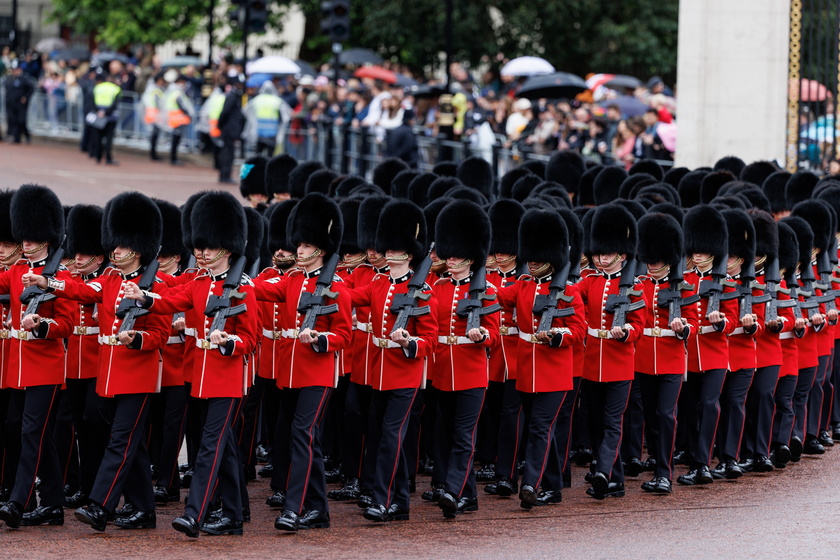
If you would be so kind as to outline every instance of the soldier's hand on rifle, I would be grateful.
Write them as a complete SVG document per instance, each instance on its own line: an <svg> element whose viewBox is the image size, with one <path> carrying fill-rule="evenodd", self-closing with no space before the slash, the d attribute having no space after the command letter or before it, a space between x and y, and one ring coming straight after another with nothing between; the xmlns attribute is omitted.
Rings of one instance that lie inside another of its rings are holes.
<svg viewBox="0 0 840 560"><path fill-rule="evenodd" d="M306 344L315 344L318 340L318 333L310 329L305 329L299 333L299 338L300 342Z"/></svg>
<svg viewBox="0 0 840 560"><path fill-rule="evenodd" d="M219 346L222 346L226 344L229 338L229 334L223 331L215 330L210 334L209 339L210 342Z"/></svg>
<svg viewBox="0 0 840 560"><path fill-rule="evenodd" d="M487 330L483 326L478 328L474 328L467 332L467 337L473 342L480 342L484 341L489 334Z"/></svg>
<svg viewBox="0 0 840 560"><path fill-rule="evenodd" d="M21 322L21 325L24 330L30 330L37 329L41 321L41 316L34 314L29 314L24 317Z"/></svg>
<svg viewBox="0 0 840 560"><path fill-rule="evenodd" d="M123 287L124 291L124 297L128 299L132 299L142 301L146 299L141 288L136 284L132 282L125 282Z"/></svg>
<svg viewBox="0 0 840 560"><path fill-rule="evenodd" d="M775 320L767 322L765 323L766 328L772 332L780 332L781 330L781 320L779 319L775 319Z"/></svg>
<svg viewBox="0 0 840 560"><path fill-rule="evenodd" d="M825 320L825 316L820 313L816 313L810 317L810 320L811 324L816 325L814 326L821 325Z"/></svg>
<svg viewBox="0 0 840 560"><path fill-rule="evenodd" d="M628 329L629 325L622 326L618 326L614 327L610 330L613 339L619 340L623 340L628 334Z"/></svg>
<svg viewBox="0 0 840 560"><path fill-rule="evenodd" d="M807 324L807 320L805 318L799 317L795 319L794 328L794 329L800 331L806 328Z"/></svg>
<svg viewBox="0 0 840 560"><path fill-rule="evenodd" d="M172 325L175 330L180 331L184 331L186 327L185 317L179 317L175 321L174 320Z"/></svg>
<svg viewBox="0 0 840 560"><path fill-rule="evenodd" d="M35 285L43 289L47 289L47 279L43 276L30 272L23 275L21 279L24 287Z"/></svg>
<svg viewBox="0 0 840 560"><path fill-rule="evenodd" d="M707 318L712 325L717 324L723 321L725 317L720 311L713 311L707 315Z"/></svg>
<svg viewBox="0 0 840 560"><path fill-rule="evenodd" d="M403 329L398 329L391 333L390 336L390 340L398 344L403 348L408 347L410 340L409 334L407 330Z"/></svg>
<svg viewBox="0 0 840 560"><path fill-rule="evenodd" d="M682 333L685 329L687 324L685 320L681 318L675 318L670 324L671 329L676 333Z"/></svg>
<svg viewBox="0 0 840 560"><path fill-rule="evenodd" d="M755 314L747 314L741 318L741 324L743 327L748 329L753 327L756 323L757 317Z"/></svg>
<svg viewBox="0 0 840 560"><path fill-rule="evenodd" d="M837 321L840 314L837 309L832 309L827 311L826 316L827 320L833 324L835 324Z"/></svg>
<svg viewBox="0 0 840 560"><path fill-rule="evenodd" d="M535 334L535 337L538 342L546 344L550 343L550 342L553 337L555 333L551 332L541 331Z"/></svg>
<svg viewBox="0 0 840 560"><path fill-rule="evenodd" d="M130 331L125 331L118 333L118 337L121 345L127 346L133 342L136 335L137 331L133 330L128 330Z"/></svg>

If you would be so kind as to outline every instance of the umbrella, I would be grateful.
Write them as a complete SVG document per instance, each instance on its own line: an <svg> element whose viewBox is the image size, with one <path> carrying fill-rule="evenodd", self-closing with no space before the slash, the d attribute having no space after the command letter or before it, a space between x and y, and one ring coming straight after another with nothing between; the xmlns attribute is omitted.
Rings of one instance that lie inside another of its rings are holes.
<svg viewBox="0 0 840 560"><path fill-rule="evenodd" d="M90 53L88 49L80 47L70 47L59 51L52 57L56 60L63 60L67 61L74 60L90 60Z"/></svg>
<svg viewBox="0 0 840 560"><path fill-rule="evenodd" d="M365 78L369 78L383 81L390 84L397 84L397 75L391 71L379 66L363 66L354 72L354 77Z"/></svg>
<svg viewBox="0 0 840 560"><path fill-rule="evenodd" d="M301 70L299 66L292 60L282 56L275 55L273 56L266 56L247 64L246 68L248 74L263 73L285 75L293 75L298 74Z"/></svg>
<svg viewBox="0 0 840 560"><path fill-rule="evenodd" d="M93 55L91 62L93 66L100 66L104 64L115 60L119 61L125 64L129 62L129 58L125 55L119 53L113 52L103 52Z"/></svg>
<svg viewBox="0 0 840 560"><path fill-rule="evenodd" d="M620 75L615 75L611 78L603 83L604 86L614 89L617 88L625 88L634 89L641 86L642 82L637 78L631 76L618 74Z"/></svg>
<svg viewBox="0 0 840 560"><path fill-rule="evenodd" d="M56 37L51 37L42 39L36 43L34 50L41 53L48 53L57 50L64 49L66 46L66 42L60 38Z"/></svg>
<svg viewBox="0 0 840 560"><path fill-rule="evenodd" d="M531 77L527 80L518 93L518 97L523 97L529 99L534 99L547 98L551 99L566 98L572 98L577 94L586 90L587 86L585 81L577 75L561 72Z"/></svg>
<svg viewBox="0 0 840 560"><path fill-rule="evenodd" d="M412 95L415 99L430 98L434 98L438 97L447 91L445 85L439 84L430 85L428 84L423 84L419 85L408 87L407 95Z"/></svg>
<svg viewBox="0 0 840 560"><path fill-rule="evenodd" d="M605 108L611 105L617 105L620 109L624 117L629 117L638 116L643 114L650 108L644 103L633 96L625 95L614 98L605 100L600 103L600 106Z"/></svg>
<svg viewBox="0 0 840 560"><path fill-rule="evenodd" d="M261 73L253 74L248 77L246 83L246 87L251 88L258 88L262 86L265 82L270 81L272 76L269 74Z"/></svg>
<svg viewBox="0 0 840 560"><path fill-rule="evenodd" d="M418 82L414 79L408 76L398 73L396 75L396 80L395 85L405 88L410 88L418 85Z"/></svg>
<svg viewBox="0 0 840 560"><path fill-rule="evenodd" d="M182 68L186 66L201 66L205 63L197 57L193 56L182 55L180 56L176 56L165 61L161 66L164 68L173 67L178 68Z"/></svg>
<svg viewBox="0 0 840 560"><path fill-rule="evenodd" d="M523 76L530 76L544 74L549 74L555 72L555 68L547 61L539 57L525 56L516 58L508 62L501 70L501 75L518 77Z"/></svg>
<svg viewBox="0 0 840 560"><path fill-rule="evenodd" d="M314 77L317 73L313 67L308 63L304 61L300 60L293 61L299 66L300 70L297 74L302 75L309 75Z"/></svg>
<svg viewBox="0 0 840 560"><path fill-rule="evenodd" d="M384 62L382 58L372 51L368 49L354 48L355 49L350 49L339 54L339 64L342 65L352 64L356 65L373 64L378 65Z"/></svg>
<svg viewBox="0 0 840 560"><path fill-rule="evenodd" d="M815 80L805 79L800 79L800 88L799 101L806 102L825 101L826 97L831 97L831 94L824 85ZM790 86L789 97L793 98L796 92L796 80L790 80Z"/></svg>

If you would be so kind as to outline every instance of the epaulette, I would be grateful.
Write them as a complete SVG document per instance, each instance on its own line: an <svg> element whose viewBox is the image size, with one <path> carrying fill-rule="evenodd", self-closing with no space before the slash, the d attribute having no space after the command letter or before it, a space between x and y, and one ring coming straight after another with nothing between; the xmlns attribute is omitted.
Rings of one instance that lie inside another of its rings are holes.
<svg viewBox="0 0 840 560"><path fill-rule="evenodd" d="M535 281L536 279L533 275L527 274L521 274L518 279L528 281Z"/></svg>
<svg viewBox="0 0 840 560"><path fill-rule="evenodd" d="M389 275L388 274L380 273L376 273L372 279L371 278L371 282L376 280L379 279L388 279Z"/></svg>
<svg viewBox="0 0 840 560"><path fill-rule="evenodd" d="M260 275L268 272L269 271L277 271L281 273L282 275L282 271L273 267L266 267L259 273Z"/></svg>
<svg viewBox="0 0 840 560"><path fill-rule="evenodd" d="M119 270L115 267L109 266L103 272L101 276L108 276L117 274L117 275L121 274Z"/></svg>
<svg viewBox="0 0 840 560"><path fill-rule="evenodd" d="M247 274L243 272L241 276L240 283L241 285L245 285L254 286L254 285L251 279Z"/></svg>
<svg viewBox="0 0 840 560"><path fill-rule="evenodd" d="M164 281L160 278L156 276L154 280L155 283L164 283Z"/></svg>
<svg viewBox="0 0 840 560"><path fill-rule="evenodd" d="M336 274L334 274L333 277L332 282L339 282L343 283L344 281L345 280Z"/></svg>

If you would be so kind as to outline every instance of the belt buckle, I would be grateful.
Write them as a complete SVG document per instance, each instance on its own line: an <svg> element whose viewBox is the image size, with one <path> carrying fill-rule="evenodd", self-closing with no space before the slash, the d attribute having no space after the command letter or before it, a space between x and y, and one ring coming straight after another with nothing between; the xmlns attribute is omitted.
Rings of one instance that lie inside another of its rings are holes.
<svg viewBox="0 0 840 560"><path fill-rule="evenodd" d="M500 335L506 336L507 334L508 336L509 327L505 326L500 326L499 329Z"/></svg>
<svg viewBox="0 0 840 560"><path fill-rule="evenodd" d="M453 345L457 344L458 340L458 336L456 335L449 335L451 336L447 336L447 344L452 345Z"/></svg>
<svg viewBox="0 0 840 560"><path fill-rule="evenodd" d="M211 349L211 344L209 340L203 339L199 342L201 342L201 348L205 350Z"/></svg>
<svg viewBox="0 0 840 560"><path fill-rule="evenodd" d="M368 333L373 333L373 327L372 322L366 324L365 332Z"/></svg>
<svg viewBox="0 0 840 560"><path fill-rule="evenodd" d="M599 329L598 332L598 338L605 339L607 339L610 331L603 329Z"/></svg>
<svg viewBox="0 0 840 560"><path fill-rule="evenodd" d="M1 330L0 331L0 339L7 339L10 337L10 333L8 329L3 329Z"/></svg>
<svg viewBox="0 0 840 560"><path fill-rule="evenodd" d="M379 339L378 345L379 347L384 349L389 347L389 343L388 339Z"/></svg>
<svg viewBox="0 0 840 560"><path fill-rule="evenodd" d="M79 335L86 335L87 333L87 327L85 326L80 326L76 327L76 334Z"/></svg>
<svg viewBox="0 0 840 560"><path fill-rule="evenodd" d="M282 333L278 331L272 331L272 334L273 340L278 340L282 338Z"/></svg>
<svg viewBox="0 0 840 560"><path fill-rule="evenodd" d="M23 341L28 339L28 332L23 330L19 330L17 336L18 339Z"/></svg>
<svg viewBox="0 0 840 560"><path fill-rule="evenodd" d="M108 339L108 345L114 346L119 345L119 340L117 336L109 336Z"/></svg>
<svg viewBox="0 0 840 560"><path fill-rule="evenodd" d="M662 335L662 329L658 327L651 328L652 336L657 337L661 337Z"/></svg>
<svg viewBox="0 0 840 560"><path fill-rule="evenodd" d="M299 328L295 328L292 332L292 338L296 338L295 339L299 338L300 333L300 329Z"/></svg>
<svg viewBox="0 0 840 560"><path fill-rule="evenodd" d="M530 337L529 341L532 343L536 344L540 344L542 342L540 342L535 334L531 334Z"/></svg>

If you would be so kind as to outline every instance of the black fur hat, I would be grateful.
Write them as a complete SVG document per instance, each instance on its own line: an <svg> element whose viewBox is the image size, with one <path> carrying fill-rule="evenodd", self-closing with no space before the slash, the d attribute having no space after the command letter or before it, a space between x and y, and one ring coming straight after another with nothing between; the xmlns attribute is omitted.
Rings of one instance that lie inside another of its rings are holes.
<svg viewBox="0 0 840 560"><path fill-rule="evenodd" d="M363 177L351 175L347 175L337 186L335 192L335 196L339 198L350 196L351 191L358 186L368 184Z"/></svg>
<svg viewBox="0 0 840 560"><path fill-rule="evenodd" d="M12 197L10 205L11 226L13 235L16 241L48 242L51 248L58 248L62 243L65 232L65 216L63 208L56 194L48 187L31 184L25 184L15 191Z"/></svg>
<svg viewBox="0 0 840 560"><path fill-rule="evenodd" d="M511 193L511 197L521 202L525 200L543 181L541 178L534 174L527 174L520 178L513 186Z"/></svg>
<svg viewBox="0 0 840 560"><path fill-rule="evenodd" d="M519 245L518 256L523 262L550 263L556 271L562 269L569 260L569 238L568 229L564 220L555 210L530 209L523 215L519 230Z"/></svg>
<svg viewBox="0 0 840 560"><path fill-rule="evenodd" d="M289 177L291 172L298 164L297 160L291 156L286 154L282 154L272 158L266 163L265 170L265 183L266 191L269 197L274 197L275 194L280 194L289 193Z"/></svg>
<svg viewBox="0 0 840 560"><path fill-rule="evenodd" d="M106 252L102 245L102 233L103 209L95 205L78 204L71 209L67 219L67 255L72 256L78 254L93 256L106 255ZM181 246L180 235L177 239L177 244Z"/></svg>
<svg viewBox="0 0 840 560"><path fill-rule="evenodd" d="M11 217L10 207L14 191L10 189L5 189L0 192L0 241L3 241L11 243L15 243L15 238L12 232Z"/></svg>
<svg viewBox="0 0 840 560"><path fill-rule="evenodd" d="M560 205L564 207L571 208L572 204L568 191L560 184L550 181L544 181L535 187L530 196L538 196L547 197Z"/></svg>
<svg viewBox="0 0 840 560"><path fill-rule="evenodd" d="M410 168L408 164L402 160L395 158L388 158L381 162L373 169L372 182L386 193L390 193L391 189L391 184L394 177L400 172Z"/></svg>
<svg viewBox="0 0 840 560"><path fill-rule="evenodd" d="M492 235L491 239L490 252L511 255L516 255L518 248L518 235L519 225L525 210L521 203L512 199L500 199L491 205L488 211Z"/></svg>
<svg viewBox="0 0 840 560"><path fill-rule="evenodd" d="M566 208L560 208L558 212L560 216L564 221L566 225L568 234L570 247L569 258L572 263L578 263L583 253L583 241L584 233L581 221L577 214L573 211Z"/></svg>
<svg viewBox="0 0 840 560"><path fill-rule="evenodd" d="M677 191L665 183L657 183L652 185L647 185L632 193L632 198L636 199L647 198L651 200L655 204L663 202L667 202L672 204L679 205L680 200Z"/></svg>
<svg viewBox="0 0 840 560"><path fill-rule="evenodd" d="M691 171L687 167L673 167L664 173L662 181L668 184L677 191L680 180Z"/></svg>
<svg viewBox="0 0 840 560"><path fill-rule="evenodd" d="M737 209L746 211L747 207L746 201L739 197L735 196L718 196L709 204L712 206L720 210L729 209Z"/></svg>
<svg viewBox="0 0 840 560"><path fill-rule="evenodd" d="M357 223L357 242L359 247L364 251L375 248L377 226L382 208L389 202L390 198L385 196L371 196L362 200L359 209Z"/></svg>
<svg viewBox="0 0 840 560"><path fill-rule="evenodd" d="M324 168L323 164L317 161L305 161L299 163L289 174L289 192L291 198L302 199L306 193L306 183L310 175L319 170Z"/></svg>
<svg viewBox="0 0 840 560"><path fill-rule="evenodd" d="M102 246L107 253L111 253L118 246L129 248L139 254L141 265L145 266L157 257L161 246L162 232L163 225L161 213L154 201L142 193L134 191L119 194L110 200L105 206L102 224ZM242 207L232 194L224 193L232 200L236 206Z"/></svg>
<svg viewBox="0 0 840 560"><path fill-rule="evenodd" d="M447 206L451 201L446 198L442 198L430 202L429 204L424 207L424 215L426 219L427 227L427 244L429 245L435 241L436 225L438 216L445 206Z"/></svg>
<svg viewBox="0 0 840 560"><path fill-rule="evenodd" d="M633 192L645 186L656 184L657 180L652 175L645 173L637 173L637 174L627 176L622 182L619 188L618 197L628 199L633 197Z"/></svg>
<svg viewBox="0 0 840 560"><path fill-rule="evenodd" d="M435 175L440 176L455 177L457 173L458 164L453 161L442 161L434 165L432 171Z"/></svg>
<svg viewBox="0 0 840 560"><path fill-rule="evenodd" d="M289 241L287 234L287 226L290 214L298 202L296 199L289 199L274 205L269 219L268 236L268 250L272 255L280 249L294 253L296 248Z"/></svg>
<svg viewBox="0 0 840 560"><path fill-rule="evenodd" d="M755 253L757 257L765 256L772 259L778 255L779 237L777 224L773 218L768 212L762 210L752 209L747 211L753 223L755 231L756 241Z"/></svg>
<svg viewBox="0 0 840 560"><path fill-rule="evenodd" d="M516 182L523 177L532 173L529 169L522 167L518 167L509 171L503 175L500 181L500 185L499 198L512 198L512 194L513 188Z"/></svg>
<svg viewBox="0 0 840 560"><path fill-rule="evenodd" d="M744 182L736 182L728 187L727 192L727 196L735 195L743 199L748 208L755 208L769 213L771 209L770 201L761 189L753 184Z"/></svg>
<svg viewBox="0 0 840 560"><path fill-rule="evenodd" d="M412 179L408 187L408 198L413 202L419 206L424 207L429 203L429 189L432 183L437 179L437 175L430 173L423 173Z"/></svg>
<svg viewBox="0 0 840 560"><path fill-rule="evenodd" d="M769 161L757 161L750 164L746 165L738 176L741 181L749 182L758 186L762 185L768 176L779 170L779 168L773 163Z"/></svg>
<svg viewBox="0 0 840 560"><path fill-rule="evenodd" d="M181 207L181 220L182 242L187 251L191 252L194 247L192 244L192 229L191 216L192 210L196 202L202 197L210 191L201 191L191 195Z"/></svg>
<svg viewBox="0 0 840 560"><path fill-rule="evenodd" d="M736 177L727 171L716 171L705 176L702 180L700 191L700 201L705 204L709 204L719 193L724 185L737 180Z"/></svg>
<svg viewBox="0 0 840 560"><path fill-rule="evenodd" d="M553 153L546 166L545 175L545 180L555 182L564 186L568 192L573 193L578 192L578 188L581 177L586 170L585 161L579 152L572 150L561 150Z"/></svg>
<svg viewBox="0 0 840 560"><path fill-rule="evenodd" d="M746 166L746 163L741 159L735 156L724 156L717 161L714 165L714 171L727 171L731 173L736 177L740 177L743 170Z"/></svg>
<svg viewBox="0 0 840 560"><path fill-rule="evenodd" d="M420 262L425 256L426 239L427 235L425 217L421 208L409 200L397 199L389 202L382 208L375 235L375 248L379 253L384 255L387 250L398 251L403 251L412 255L412 265Z"/></svg>
<svg viewBox="0 0 840 560"><path fill-rule="evenodd" d="M447 198L462 200L470 200L482 206L486 206L488 202L487 198L477 190L463 185L450 189L446 193Z"/></svg>
<svg viewBox="0 0 840 560"><path fill-rule="evenodd" d="M409 185L415 178L421 174L418 170L408 169L400 172L394 177L391 184L390 195L393 197L407 199L409 198Z"/></svg>
<svg viewBox="0 0 840 560"><path fill-rule="evenodd" d="M653 160L649 159L643 159L635 162L628 171L629 175L644 174L648 174L654 177L658 181L662 181L664 176L664 172L661 166Z"/></svg>
<svg viewBox="0 0 840 560"><path fill-rule="evenodd" d="M547 167L545 163L541 160L527 160L518 166L521 168L527 169L541 178L544 179L546 178Z"/></svg>
<svg viewBox="0 0 840 560"><path fill-rule="evenodd" d="M821 200L807 200L799 203L793 207L791 215L800 217L807 221L813 231L814 237L814 247L823 251L829 251L835 243L835 227L834 229L830 208Z"/></svg>
<svg viewBox="0 0 840 560"><path fill-rule="evenodd" d="M603 168L594 179L593 186L593 195L596 206L608 204L619 197L619 194L621 185L628 176L627 172L623 168L618 166L611 165Z"/></svg>
<svg viewBox="0 0 840 560"><path fill-rule="evenodd" d="M636 221L631 212L621 204L609 204L595 208L589 236L589 255L617 253L624 254L631 258L635 255L637 242L637 226Z"/></svg>
<svg viewBox="0 0 840 560"><path fill-rule="evenodd" d="M730 256L736 256L743 259L746 264L755 260L756 248L756 236L753 223L748 214L744 210L728 209L721 212L727 224L728 242L728 251Z"/></svg>
<svg viewBox="0 0 840 560"><path fill-rule="evenodd" d="M340 255L351 254L357 254L363 252L358 243L358 220L359 210L361 203L361 199L349 198L339 202L339 207L341 212L344 225L344 229L339 251Z"/></svg>
<svg viewBox="0 0 840 560"><path fill-rule="evenodd" d="M672 267L682 266L683 256L683 239L681 225L671 215L663 213L648 213L639 220L638 225L639 247L639 259L646 264L664 263Z"/></svg>
<svg viewBox="0 0 840 560"><path fill-rule="evenodd" d="M814 190L819 179L815 174L809 171L798 171L792 175L786 184L785 189L785 196L788 207L791 209L799 203L810 198Z"/></svg>
<svg viewBox="0 0 840 560"><path fill-rule="evenodd" d="M680 207L676 205L664 202L653 205L649 210L648 208L648 213L663 213L671 216L681 225L684 215L684 210Z"/></svg>
<svg viewBox="0 0 840 560"><path fill-rule="evenodd" d="M797 263L807 266L811 262L812 252L814 245L814 233L807 221L800 217L791 215L779 221L780 229L783 224L787 226L794 232L797 242ZM790 273L791 268L786 267ZM782 267L780 261L780 268Z"/></svg>
<svg viewBox="0 0 840 560"><path fill-rule="evenodd" d="M466 186L474 189L481 193L485 198L489 198L494 190L494 174L491 165L485 159L475 156L467 158L459 164L456 173L456 177Z"/></svg>
<svg viewBox="0 0 840 560"><path fill-rule="evenodd" d="M778 249L779 268L782 270L791 271L795 270L799 259L799 251L798 240L795 232L786 221L789 218L785 218L777 223L779 244Z"/></svg>
<svg viewBox="0 0 840 560"><path fill-rule="evenodd" d="M232 255L241 255L245 252L248 239L248 231L246 215L243 207L230 193L222 191L210 191L203 195L193 206L190 216L192 236L192 246L198 249L215 249L220 248L228 250Z"/></svg>
<svg viewBox="0 0 840 560"><path fill-rule="evenodd" d="M821 193L826 189L834 187L840 187L840 180L836 179L833 175L831 176L825 176L821 178L817 184L812 192L812 198L818 198Z"/></svg>
<svg viewBox="0 0 840 560"><path fill-rule="evenodd" d="M462 185L460 181L455 176L442 176L437 178L430 184L428 192L429 200L434 200L442 197L447 196L448 191Z"/></svg>
<svg viewBox="0 0 840 560"><path fill-rule="evenodd" d="M622 199L617 199L614 203L622 206L628 210L633 216L637 220L643 216L647 212L647 208L637 201L628 200Z"/></svg>
<svg viewBox="0 0 840 560"><path fill-rule="evenodd" d="M604 167L601 165L595 165L588 168L582 175L579 184L578 192L575 199L576 206L595 206L594 189L594 181Z"/></svg>
<svg viewBox="0 0 840 560"><path fill-rule="evenodd" d="M836 215L840 216L840 186L829 186L821 191L816 197L819 200L823 202L833 209ZM840 224L838 224L838 229L840 229Z"/></svg>
<svg viewBox="0 0 840 560"><path fill-rule="evenodd" d="M485 266L490 247L491 233L490 221L485 211L476 203L466 200L454 200L445 206L437 217L435 228L436 254L442 259L457 257L472 260L471 270L476 270Z"/></svg>
<svg viewBox="0 0 840 560"><path fill-rule="evenodd" d="M183 243L182 220L182 216L181 209L170 202L161 199L153 198L153 200L158 207L162 218L162 229L161 246L159 256L164 257L168 257L181 256L180 266L186 266L190 252Z"/></svg>
<svg viewBox="0 0 840 560"><path fill-rule="evenodd" d="M787 203L786 194L786 185L791 178L792 174L786 171L779 171L769 175L761 187L769 201L771 210L774 214L786 211L790 209Z"/></svg>
<svg viewBox="0 0 840 560"><path fill-rule="evenodd" d="M336 202L321 193L311 193L302 198L292 211L287 224L287 236L292 246L296 248L302 243L307 243L318 247L323 253L325 259L337 251L342 238L343 230L342 215Z"/></svg>
<svg viewBox="0 0 840 560"><path fill-rule="evenodd" d="M266 221L260 213L252 208L244 208L247 225L247 244L245 248L246 265L247 269L251 269L252 265L260 259L263 242L266 231Z"/></svg>
<svg viewBox="0 0 840 560"><path fill-rule="evenodd" d="M720 211L709 205L698 205L687 211L683 219L684 250L687 256L698 253L713 255L716 260L728 258L728 238L727 223Z"/></svg>
<svg viewBox="0 0 840 560"><path fill-rule="evenodd" d="M246 159L240 169L240 179L239 188L241 196L247 199L249 195L260 194L268 196L265 182L267 159L263 156L256 156Z"/></svg>
<svg viewBox="0 0 840 560"><path fill-rule="evenodd" d="M307 178L305 186L305 194L308 194L312 192L318 192L329 196L333 196L333 193L329 190L333 182L339 175L332 170L324 168L314 172Z"/></svg>
<svg viewBox="0 0 840 560"><path fill-rule="evenodd" d="M708 173L707 171L699 170L694 170L684 175L679 182L678 187L678 191L683 208L688 209L701 204L700 192L702 187L703 180Z"/></svg>

